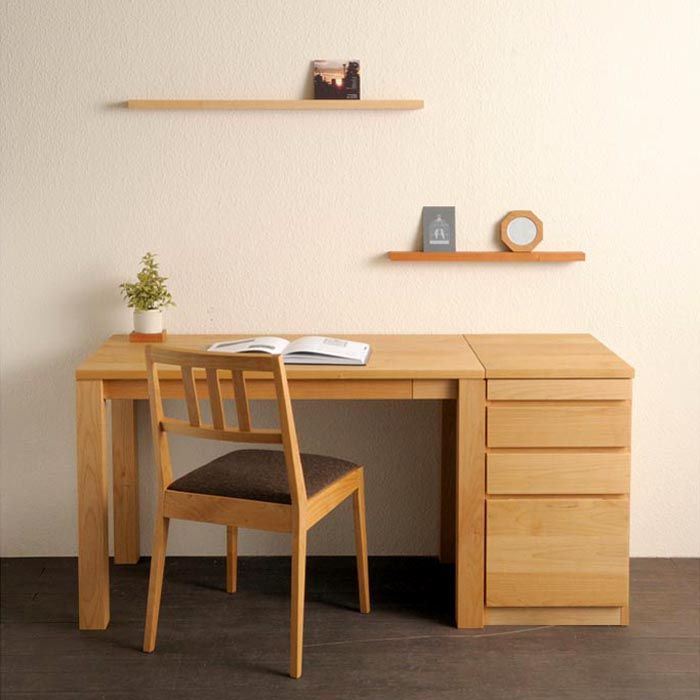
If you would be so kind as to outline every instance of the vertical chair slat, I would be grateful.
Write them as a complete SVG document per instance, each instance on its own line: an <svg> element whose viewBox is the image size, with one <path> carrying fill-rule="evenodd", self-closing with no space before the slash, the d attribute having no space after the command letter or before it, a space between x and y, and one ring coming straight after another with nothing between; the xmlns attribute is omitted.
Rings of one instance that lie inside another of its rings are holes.
<svg viewBox="0 0 700 700"><path fill-rule="evenodd" d="M181 368L187 408L190 424L195 427L200 426L201 421L199 405L197 397L195 380L194 379L193 367L183 365Z"/></svg>
<svg viewBox="0 0 700 700"><path fill-rule="evenodd" d="M251 424L249 406L244 376L242 371L236 370L232 370L232 376L235 402L238 420L238 429L244 431L251 431Z"/></svg>
<svg viewBox="0 0 700 700"><path fill-rule="evenodd" d="M206 373L213 424L215 429L225 429L225 420L224 411L219 380L216 368L207 368Z"/></svg>

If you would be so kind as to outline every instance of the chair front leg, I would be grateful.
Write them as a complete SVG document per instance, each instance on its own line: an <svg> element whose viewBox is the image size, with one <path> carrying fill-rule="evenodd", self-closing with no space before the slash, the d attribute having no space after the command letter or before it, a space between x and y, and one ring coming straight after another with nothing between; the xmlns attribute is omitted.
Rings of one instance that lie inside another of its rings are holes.
<svg viewBox="0 0 700 700"><path fill-rule="evenodd" d="M169 519L162 516L163 508L161 499L158 509L155 522L151 560L148 598L143 647L144 652L152 652L155 648L164 572L169 523Z"/></svg>
<svg viewBox="0 0 700 700"><path fill-rule="evenodd" d="M289 675L293 678L301 678L302 672L303 636L306 562L307 540L307 530L295 522L292 540L292 570L291 603L290 659Z"/></svg>
<svg viewBox="0 0 700 700"><path fill-rule="evenodd" d="M370 601L368 567L368 560L366 530L365 502L364 479L362 470L360 473L358 489L353 494L353 506L356 552L356 562L359 593L360 611L364 613L370 613Z"/></svg>

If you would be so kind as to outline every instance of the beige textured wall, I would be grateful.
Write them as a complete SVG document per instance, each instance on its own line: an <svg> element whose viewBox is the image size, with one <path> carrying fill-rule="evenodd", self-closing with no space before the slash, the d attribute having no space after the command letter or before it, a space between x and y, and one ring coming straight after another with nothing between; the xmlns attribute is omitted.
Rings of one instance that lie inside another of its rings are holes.
<svg viewBox="0 0 700 700"><path fill-rule="evenodd" d="M150 0L141 2L0 0L2 231L2 415L1 550L4 555L73 554L76 550L73 384L74 366L110 333L129 329L130 317L115 289L147 249L159 252L178 305L168 316L170 331L424 332L577 331L594 333L636 367L631 552L636 555L695 555L699 554L700 352L697 209L700 166L700 4L695 0L424 1ZM439 416L437 404L299 404L298 417L303 447L365 461L368 471L370 544L372 553L432 553L437 549ZM364 98L418 97L426 100L424 111L402 113L128 112L116 104L130 97L300 97L309 87L309 60L322 57L361 58ZM545 221L544 249L584 249L587 263L557 266L390 264L384 251L415 247L424 204L456 204L459 248L493 249L496 223L510 208L531 208ZM172 553L223 552L221 529L179 523L173 530ZM344 510L312 537L312 552L337 553L351 550L350 513ZM140 407L144 552L148 550L152 495L152 459ZM245 534L244 553L286 552L285 538ZM179 468L215 453L175 450Z"/></svg>

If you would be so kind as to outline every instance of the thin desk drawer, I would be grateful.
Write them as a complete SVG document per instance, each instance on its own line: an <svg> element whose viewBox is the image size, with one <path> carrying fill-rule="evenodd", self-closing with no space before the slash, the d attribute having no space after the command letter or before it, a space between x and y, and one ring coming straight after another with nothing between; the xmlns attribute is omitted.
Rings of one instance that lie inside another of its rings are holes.
<svg viewBox="0 0 700 700"><path fill-rule="evenodd" d="M514 451L487 454L487 493L496 495L565 494L591 495L596 494L625 494L629 492L630 465L630 453L626 451L579 452L579 451L520 452Z"/></svg>
<svg viewBox="0 0 700 700"><path fill-rule="evenodd" d="M626 402L605 402L563 403L525 403L513 405L490 404L487 410L487 446L493 447L628 447L630 442L630 405Z"/></svg>
<svg viewBox="0 0 700 700"><path fill-rule="evenodd" d="M288 381L292 399L344 400L351 399L396 399L401 400L413 398L412 380L403 379L340 379L328 380L305 379ZM148 399L147 385L145 380L105 380L104 385L105 399ZM246 382L249 400L262 400L275 399L274 386L271 380L251 379ZM161 393L164 399L181 399L185 396L182 381L166 379L161 381ZM208 399L208 389L206 381L196 380L197 392L200 399ZM222 381L221 391L224 399L233 399L233 391L230 381ZM450 398L439 394L429 398ZM427 398L422 395L416 398Z"/></svg>
<svg viewBox="0 0 700 700"><path fill-rule="evenodd" d="M632 381L627 379L506 379L502 380L487 380L487 399L492 400L631 400L632 388Z"/></svg>
<svg viewBox="0 0 700 700"><path fill-rule="evenodd" d="M493 607L626 606L628 598L628 499L623 497L545 498L505 498L489 499L487 503L486 577L486 604Z"/></svg>

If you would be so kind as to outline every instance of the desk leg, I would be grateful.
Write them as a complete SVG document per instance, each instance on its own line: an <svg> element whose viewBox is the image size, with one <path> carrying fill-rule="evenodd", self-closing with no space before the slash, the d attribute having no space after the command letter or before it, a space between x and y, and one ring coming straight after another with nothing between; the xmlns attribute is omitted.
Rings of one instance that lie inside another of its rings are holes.
<svg viewBox="0 0 700 700"><path fill-rule="evenodd" d="M113 478L114 558L115 564L136 564L140 558L139 525L139 490L135 409L135 400L112 400L112 456Z"/></svg>
<svg viewBox="0 0 700 700"><path fill-rule="evenodd" d="M79 570L79 629L104 629L108 626L110 617L109 596L108 516L105 409L102 381L77 381L77 411L76 415L77 437Z"/></svg>
<svg viewBox="0 0 700 700"><path fill-rule="evenodd" d="M484 623L485 481L485 380L459 380L458 387L457 413L456 526L456 622L458 628L482 628Z"/></svg>
<svg viewBox="0 0 700 700"><path fill-rule="evenodd" d="M439 558L442 563L455 563L455 491L456 469L456 400L442 400L442 436L441 459L441 500L440 523L440 550Z"/></svg>

